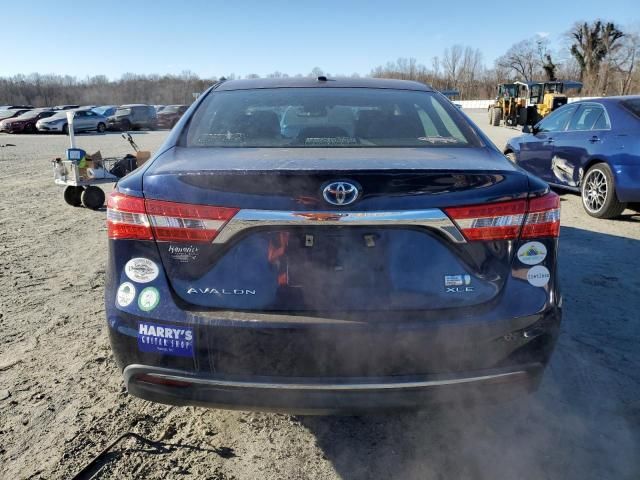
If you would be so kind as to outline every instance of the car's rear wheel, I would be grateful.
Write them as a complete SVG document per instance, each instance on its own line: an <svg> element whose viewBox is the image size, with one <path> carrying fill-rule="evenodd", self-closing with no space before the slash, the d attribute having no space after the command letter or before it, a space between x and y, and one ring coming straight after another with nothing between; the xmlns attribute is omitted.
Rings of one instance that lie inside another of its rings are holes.
<svg viewBox="0 0 640 480"><path fill-rule="evenodd" d="M63 125L62 129L62 133L66 135L68 135L69 131L69 129L68 124L64 124L66 125Z"/></svg>
<svg viewBox="0 0 640 480"><path fill-rule="evenodd" d="M615 184L613 174L609 166L605 163L598 163L590 168L582 180L581 189L581 193L583 206L589 215L598 218L613 218L618 216L626 209L626 204L618 201L615 192Z"/></svg>
<svg viewBox="0 0 640 480"><path fill-rule="evenodd" d="M103 122L98 123L98 124L96 129L98 133L104 133L105 129L106 131L106 126Z"/></svg>
<svg viewBox="0 0 640 480"><path fill-rule="evenodd" d="M95 186L89 186L82 193L82 198L81 196L82 203L85 207L91 209L96 210L100 208L104 205L105 197L104 191L100 188Z"/></svg>
<svg viewBox="0 0 640 480"><path fill-rule="evenodd" d="M32 134L37 132L37 130L35 126L35 124L27 124L24 129L25 133L27 133Z"/></svg>
<svg viewBox="0 0 640 480"><path fill-rule="evenodd" d="M64 191L64 199L66 203L72 206L77 207L82 204L82 194L85 188L78 186L67 186Z"/></svg>
<svg viewBox="0 0 640 480"><path fill-rule="evenodd" d="M131 130L131 125L130 121L126 120L123 120L121 124L121 129L122 131L126 131Z"/></svg>

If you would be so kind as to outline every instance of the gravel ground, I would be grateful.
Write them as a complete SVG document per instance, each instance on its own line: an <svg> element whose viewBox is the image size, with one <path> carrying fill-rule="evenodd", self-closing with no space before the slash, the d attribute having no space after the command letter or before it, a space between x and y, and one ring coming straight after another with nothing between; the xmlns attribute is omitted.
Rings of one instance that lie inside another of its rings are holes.
<svg viewBox="0 0 640 480"><path fill-rule="evenodd" d="M69 479L117 437L130 431L152 440L163 439L159 445L128 437L117 444L96 468L98 478L323 479L413 478L536 479L640 479L640 315L640 216L627 211L621 219L609 221L591 219L582 210L578 196L564 194L560 262L565 307L562 334L540 391L519 403L490 408L462 410L441 408L422 412L354 417L303 417L157 405L128 396L110 353L103 304L106 246L105 213L69 207L63 202L61 189L53 185L49 159L63 154L67 139L59 136L0 136L0 144L16 143L16 148L0 148L0 434L0 478ZM118 135L79 135L79 144L88 151L101 150L104 155L121 155L131 150ZM517 131L500 127L488 127L484 111L469 114L500 145ZM142 148L155 150L167 133L142 131L134 137Z"/></svg>

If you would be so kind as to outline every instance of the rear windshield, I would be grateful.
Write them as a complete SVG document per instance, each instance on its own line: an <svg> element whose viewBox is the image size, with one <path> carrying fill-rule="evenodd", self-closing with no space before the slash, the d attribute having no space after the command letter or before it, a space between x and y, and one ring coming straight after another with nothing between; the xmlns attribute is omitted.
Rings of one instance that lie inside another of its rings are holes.
<svg viewBox="0 0 640 480"><path fill-rule="evenodd" d="M636 98L634 99L626 100L621 102L621 103L626 109L630 111L636 116L640 119L640 98Z"/></svg>
<svg viewBox="0 0 640 480"><path fill-rule="evenodd" d="M449 101L431 92L362 88L278 88L212 92L196 110L182 144L191 147L426 147L463 147L480 145L480 141L465 119Z"/></svg>

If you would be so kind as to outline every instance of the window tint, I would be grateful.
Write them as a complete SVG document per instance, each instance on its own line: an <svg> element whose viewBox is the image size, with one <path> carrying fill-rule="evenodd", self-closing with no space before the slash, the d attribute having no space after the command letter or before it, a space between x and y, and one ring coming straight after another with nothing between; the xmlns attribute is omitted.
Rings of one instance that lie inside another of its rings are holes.
<svg viewBox="0 0 640 480"><path fill-rule="evenodd" d="M600 105L590 104L588 105L581 105L576 115L573 116L568 129L572 131L577 130L582 131L591 130L598 119L602 115L603 109Z"/></svg>
<svg viewBox="0 0 640 480"><path fill-rule="evenodd" d="M576 110L576 106L572 106L568 107L562 107L558 110L552 113L538 124L538 130L541 132L555 132L564 130L567 124Z"/></svg>
<svg viewBox="0 0 640 480"><path fill-rule="evenodd" d="M463 147L481 143L463 117L451 103L430 92L366 88L281 88L212 92L199 107L191 121L185 140L186 146L256 147Z"/></svg>
<svg viewBox="0 0 640 480"><path fill-rule="evenodd" d="M607 115L605 110L603 109L600 116L598 118L594 124L595 125L591 128L594 130L602 130L611 129L611 125L609 121L608 115Z"/></svg>

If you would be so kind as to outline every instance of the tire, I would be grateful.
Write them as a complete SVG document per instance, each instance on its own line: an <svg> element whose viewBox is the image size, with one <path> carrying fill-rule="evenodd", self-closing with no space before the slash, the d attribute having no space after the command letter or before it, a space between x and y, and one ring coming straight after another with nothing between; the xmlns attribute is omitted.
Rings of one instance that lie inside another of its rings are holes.
<svg viewBox="0 0 640 480"><path fill-rule="evenodd" d="M70 205L75 207L79 207L82 203L82 196L84 189L83 187L69 186L64 189L64 199L66 203Z"/></svg>
<svg viewBox="0 0 640 480"><path fill-rule="evenodd" d="M525 107L521 108L520 109L518 113L518 125L523 126L527 124L527 111Z"/></svg>
<svg viewBox="0 0 640 480"><path fill-rule="evenodd" d="M501 116L502 118L502 113L501 109L495 108L493 110L492 123L490 123L494 126L500 126Z"/></svg>
<svg viewBox="0 0 640 480"><path fill-rule="evenodd" d="M94 186L89 186L82 193L81 199L83 205L87 208L91 209L96 210L100 208L104 205L105 199L105 195L103 190L98 187Z"/></svg>
<svg viewBox="0 0 640 480"><path fill-rule="evenodd" d="M493 119L492 115L493 111L493 107L489 107L491 108L488 108L488 117L489 123L491 126Z"/></svg>
<svg viewBox="0 0 640 480"><path fill-rule="evenodd" d="M588 170L581 182L581 191L582 203L585 210L592 217L605 219L614 218L620 215L626 209L626 204L619 202L615 193L615 182L612 171L606 163L597 163Z"/></svg>
<svg viewBox="0 0 640 480"><path fill-rule="evenodd" d="M515 153L513 152L509 152L504 155L507 157L508 160L515 164L517 163L517 159Z"/></svg>
<svg viewBox="0 0 640 480"><path fill-rule="evenodd" d="M64 124L62 128L62 132L64 135L68 135L69 133L69 129L68 124Z"/></svg>
<svg viewBox="0 0 640 480"><path fill-rule="evenodd" d="M104 133L106 129L106 125L102 122L98 123L98 124L96 129L98 133Z"/></svg>
<svg viewBox="0 0 640 480"><path fill-rule="evenodd" d="M123 120L121 124L121 130L123 131L127 131L131 130L131 125L130 121L126 120Z"/></svg>
<svg viewBox="0 0 640 480"><path fill-rule="evenodd" d="M32 134L37 133L37 128L36 130L35 124L29 124L25 126L24 131L25 133Z"/></svg>

